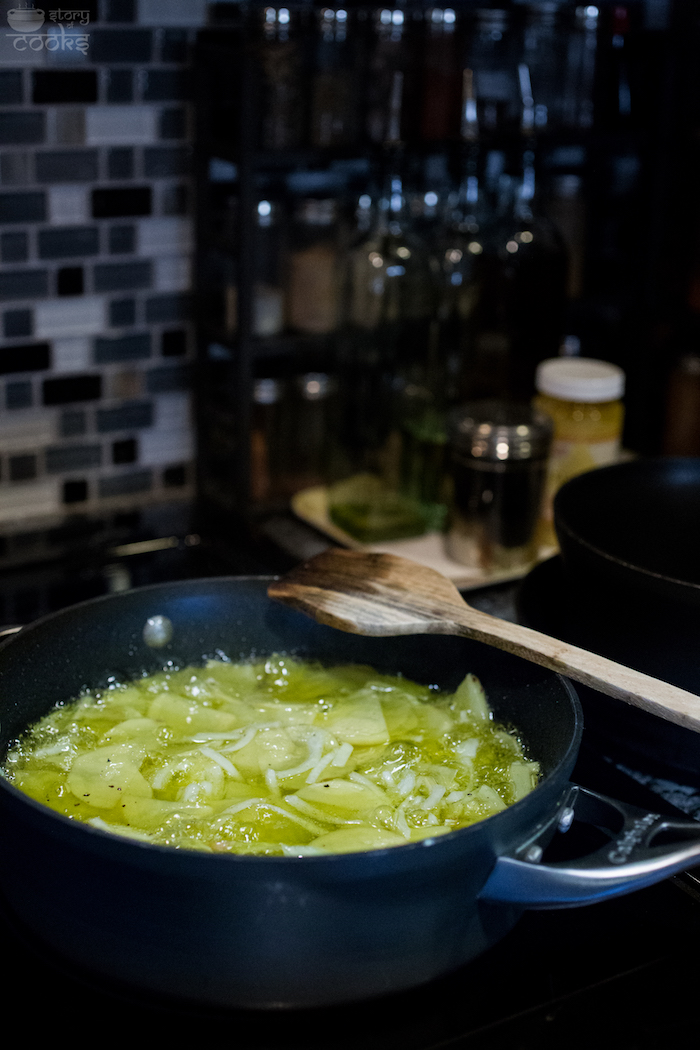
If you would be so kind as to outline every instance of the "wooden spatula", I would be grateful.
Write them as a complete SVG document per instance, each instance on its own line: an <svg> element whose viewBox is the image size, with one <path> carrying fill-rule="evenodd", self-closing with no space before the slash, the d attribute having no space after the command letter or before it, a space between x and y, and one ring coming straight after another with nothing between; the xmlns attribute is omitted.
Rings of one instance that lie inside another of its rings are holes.
<svg viewBox="0 0 700 1050"><path fill-rule="evenodd" d="M600 656L528 628L499 619L467 604L453 584L435 570L394 555L330 548L297 567L269 586L268 595L313 617L316 621L348 632L375 636L432 634L463 635L517 655L686 728L700 732L700 697Z"/></svg>

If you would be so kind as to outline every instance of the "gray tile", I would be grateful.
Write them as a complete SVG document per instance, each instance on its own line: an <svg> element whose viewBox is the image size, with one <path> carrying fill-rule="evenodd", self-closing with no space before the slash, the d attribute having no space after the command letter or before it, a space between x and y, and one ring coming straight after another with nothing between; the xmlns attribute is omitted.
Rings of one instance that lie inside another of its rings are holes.
<svg viewBox="0 0 700 1050"><path fill-rule="evenodd" d="M141 261L121 264L97 264L94 269L94 288L96 292L126 290L151 287L151 261Z"/></svg>
<svg viewBox="0 0 700 1050"><path fill-rule="evenodd" d="M0 113L0 144L40 143L44 141L46 123L44 111L19 110L21 111L9 111Z"/></svg>
<svg viewBox="0 0 700 1050"><path fill-rule="evenodd" d="M23 79L21 70L4 70L0 72L0 104L5 105L9 105L20 104L23 100Z"/></svg>
<svg viewBox="0 0 700 1050"><path fill-rule="evenodd" d="M31 165L32 155L30 151L4 152L0 158L0 180L5 186L14 185L24 186L33 181L31 174Z"/></svg>
<svg viewBox="0 0 700 1050"><path fill-rule="evenodd" d="M109 150L107 155L108 175L109 179L116 179L123 180L133 178L134 172L134 150L128 147L124 148L117 147Z"/></svg>
<svg viewBox="0 0 700 1050"><path fill-rule="evenodd" d="M38 152L36 156L36 177L38 182L62 183L67 182L92 182L98 179L98 150L72 150L62 151Z"/></svg>
<svg viewBox="0 0 700 1050"><path fill-rule="evenodd" d="M191 93L191 88L189 72L183 69L150 69L144 72L143 101L173 101L189 99Z"/></svg>
<svg viewBox="0 0 700 1050"><path fill-rule="evenodd" d="M9 457L9 476L11 481L24 481L34 479L37 475L37 457L33 454L22 454Z"/></svg>
<svg viewBox="0 0 700 1050"><path fill-rule="evenodd" d="M121 430L132 430L151 426L154 418L153 403L149 401L143 402L132 402L113 408L98 409L96 417L97 429L99 433L106 433Z"/></svg>
<svg viewBox="0 0 700 1050"><path fill-rule="evenodd" d="M32 406L33 402L32 385L30 381L14 381L7 383L5 391L5 405L8 410L28 408Z"/></svg>
<svg viewBox="0 0 700 1050"><path fill-rule="evenodd" d="M133 23L136 19L136 0L104 0L103 7L103 20L109 23Z"/></svg>
<svg viewBox="0 0 700 1050"><path fill-rule="evenodd" d="M22 230L21 232L9 232L0 234L0 259L5 263L10 263L23 262L27 260L29 252L28 234Z"/></svg>
<svg viewBox="0 0 700 1050"><path fill-rule="evenodd" d="M186 110L182 107L175 108L167 108L162 111L159 118L159 138L169 140L182 139L186 138L187 132Z"/></svg>
<svg viewBox="0 0 700 1050"><path fill-rule="evenodd" d="M97 227L61 227L40 230L38 236L38 249L40 258L51 259L57 258L86 256L98 254L99 250L99 232Z"/></svg>
<svg viewBox="0 0 700 1050"><path fill-rule="evenodd" d="M147 178L159 178L189 174L191 158L190 148L186 146L178 146L176 147L145 147L144 152L144 173Z"/></svg>
<svg viewBox="0 0 700 1050"><path fill-rule="evenodd" d="M110 302L109 307L109 325L116 328L132 326L136 321L136 299L123 299Z"/></svg>
<svg viewBox="0 0 700 1050"><path fill-rule="evenodd" d="M136 229L134 225L120 225L109 228L109 250L110 254L119 254L134 253L136 246Z"/></svg>
<svg viewBox="0 0 700 1050"><path fill-rule="evenodd" d="M189 211L189 192L187 186L180 184L168 185L163 189L161 201L162 215L186 215Z"/></svg>
<svg viewBox="0 0 700 1050"><path fill-rule="evenodd" d="M48 295L48 270L23 270L21 271L7 271L0 274L0 299L12 299L41 298Z"/></svg>
<svg viewBox="0 0 700 1050"><path fill-rule="evenodd" d="M65 410L61 415L59 421L59 434L63 437L71 437L83 435L87 432L87 417L85 411L81 410Z"/></svg>
<svg viewBox="0 0 700 1050"><path fill-rule="evenodd" d="M46 217L46 197L44 192L28 192L22 193L17 192L13 193L0 193L0 223L13 223L39 221L44 221Z"/></svg>
<svg viewBox="0 0 700 1050"><path fill-rule="evenodd" d="M146 300L146 321L150 323L170 323L189 319L192 312L192 302L190 296L179 294L163 295L152 297Z"/></svg>
<svg viewBox="0 0 700 1050"><path fill-rule="evenodd" d="M3 317L3 331L6 338L18 338L31 336L33 327L33 312L29 309L22 309L18 310L6 310Z"/></svg>
<svg viewBox="0 0 700 1050"><path fill-rule="evenodd" d="M120 338L112 339L98 337L95 341L94 354L95 363L100 364L145 359L151 357L151 332L145 332L124 336Z"/></svg>
<svg viewBox="0 0 700 1050"><path fill-rule="evenodd" d="M107 79L105 97L107 102L116 103L133 102L134 94L134 89L133 72L129 69L108 69L106 72Z"/></svg>
<svg viewBox="0 0 700 1050"><path fill-rule="evenodd" d="M146 388L149 393L163 393L190 389L192 381L192 371L190 366L186 364L155 368L149 371L146 376Z"/></svg>
<svg viewBox="0 0 700 1050"><path fill-rule="evenodd" d="M153 483L152 472L147 469L133 472L99 479L98 486L98 492L100 497L104 498L148 491L152 488Z"/></svg>
<svg viewBox="0 0 700 1050"><path fill-rule="evenodd" d="M45 468L47 473L51 474L82 470L100 466L102 462L102 447L98 444L92 445L48 446L45 450Z"/></svg>
<svg viewBox="0 0 700 1050"><path fill-rule="evenodd" d="M54 135L53 139L57 144L78 146L85 144L85 109L66 109L54 108L52 113L54 129Z"/></svg>
<svg viewBox="0 0 700 1050"><path fill-rule="evenodd" d="M95 63L120 63L137 64L149 62L151 58L153 35L151 30L145 29L128 29L124 30L107 29L94 31L90 35L90 44L91 60Z"/></svg>
<svg viewBox="0 0 700 1050"><path fill-rule="evenodd" d="M186 29L170 28L166 28L161 31L161 61L171 63L179 63L184 62L188 58L189 46L189 37Z"/></svg>

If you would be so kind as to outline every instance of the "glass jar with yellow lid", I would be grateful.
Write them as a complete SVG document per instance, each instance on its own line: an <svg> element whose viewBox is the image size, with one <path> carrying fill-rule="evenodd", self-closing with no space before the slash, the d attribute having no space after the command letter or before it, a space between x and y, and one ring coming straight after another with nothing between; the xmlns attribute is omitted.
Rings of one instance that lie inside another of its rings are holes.
<svg viewBox="0 0 700 1050"><path fill-rule="evenodd" d="M537 391L533 406L550 416L555 426L548 467L540 533L541 546L556 545L553 525L552 504L555 493L565 481L588 470L615 462L620 456L624 411L622 399L625 386L625 375L622 369L611 363L588 358L562 357L543 361L538 365L535 382Z"/></svg>

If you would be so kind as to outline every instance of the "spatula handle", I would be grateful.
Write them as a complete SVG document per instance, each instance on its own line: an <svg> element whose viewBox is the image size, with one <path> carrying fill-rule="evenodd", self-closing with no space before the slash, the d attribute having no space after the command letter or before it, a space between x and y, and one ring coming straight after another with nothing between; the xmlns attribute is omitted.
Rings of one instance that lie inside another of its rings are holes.
<svg viewBox="0 0 700 1050"><path fill-rule="evenodd" d="M484 642L529 660L601 692L694 731L700 731L700 697L682 689L593 653L523 626L500 619L465 605L465 614L463 619L459 613L455 616L456 633Z"/></svg>

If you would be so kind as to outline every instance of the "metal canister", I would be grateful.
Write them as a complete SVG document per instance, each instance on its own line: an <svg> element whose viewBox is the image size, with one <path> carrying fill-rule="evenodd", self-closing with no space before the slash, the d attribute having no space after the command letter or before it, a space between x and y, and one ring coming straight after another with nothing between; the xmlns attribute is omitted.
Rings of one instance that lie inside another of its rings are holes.
<svg viewBox="0 0 700 1050"><path fill-rule="evenodd" d="M548 416L524 405L492 400L486 400L463 405L452 413L448 424L449 464L453 488L446 544L448 555L462 564L488 571L517 571L532 564L536 556L536 530L544 489L547 460L551 444L553 425Z"/></svg>

